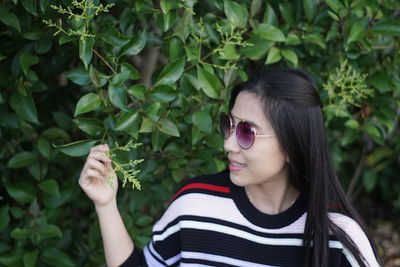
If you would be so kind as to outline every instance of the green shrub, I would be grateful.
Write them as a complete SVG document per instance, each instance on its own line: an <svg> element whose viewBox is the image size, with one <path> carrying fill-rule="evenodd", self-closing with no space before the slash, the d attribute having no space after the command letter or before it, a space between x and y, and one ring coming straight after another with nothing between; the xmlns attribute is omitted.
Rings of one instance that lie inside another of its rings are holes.
<svg viewBox="0 0 400 267"><path fill-rule="evenodd" d="M2 186L0 190L0 264L6 266L92 266L104 263L101 239L93 206L79 188L77 181L87 153L92 145L107 142L111 147L131 141L143 144L134 150L116 152L115 161L128 163L143 158L142 164L132 164L143 189L132 191L128 185L119 195L120 208L129 231L140 247L149 240L152 224L178 187L188 178L199 174L216 172L225 169L223 142L217 131L219 113L226 110L230 89L234 83L247 79L247 75L264 65L275 64L300 68L312 74L318 84L324 105L329 140L338 172L349 193L359 192L370 194L390 207L400 209L400 183L396 182L399 167L400 65L400 4L396 1L369 0L281 1L182 0L136 1L110 0L101 4L98 0L67 1L41 0L0 0L0 165Z"/></svg>

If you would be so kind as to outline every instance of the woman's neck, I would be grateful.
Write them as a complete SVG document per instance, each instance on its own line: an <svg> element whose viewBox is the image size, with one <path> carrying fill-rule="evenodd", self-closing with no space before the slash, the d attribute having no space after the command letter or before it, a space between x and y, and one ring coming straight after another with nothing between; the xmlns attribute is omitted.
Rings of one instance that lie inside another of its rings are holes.
<svg viewBox="0 0 400 267"><path fill-rule="evenodd" d="M264 213L273 215L280 213L286 210L291 207L300 194L298 190L288 181L284 182L278 183L266 183L255 185L250 185L245 187L246 194L252 204L259 210Z"/></svg>

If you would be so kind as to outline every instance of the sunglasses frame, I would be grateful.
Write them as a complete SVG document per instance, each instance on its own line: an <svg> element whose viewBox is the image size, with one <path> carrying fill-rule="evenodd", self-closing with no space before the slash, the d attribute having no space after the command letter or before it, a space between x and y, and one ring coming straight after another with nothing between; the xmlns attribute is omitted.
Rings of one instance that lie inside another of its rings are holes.
<svg viewBox="0 0 400 267"><path fill-rule="evenodd" d="M233 131L235 131L235 134L238 145L243 149L247 150L251 148L253 145L255 141L255 139L254 137L253 141L249 147L247 148L244 147L239 143L237 131L237 126L241 123L245 123L249 125L250 125L251 131L253 132L254 136L255 137L269 138L274 137L276 136L274 135L265 135L257 134L255 127L252 123L249 122L244 120L240 120L237 124L234 123L233 116L229 113L222 113L220 117L220 123L222 122L222 118L223 116L227 116L228 117L230 122L229 134L226 138L223 131L221 131L224 139L226 140L227 139L231 136Z"/></svg>

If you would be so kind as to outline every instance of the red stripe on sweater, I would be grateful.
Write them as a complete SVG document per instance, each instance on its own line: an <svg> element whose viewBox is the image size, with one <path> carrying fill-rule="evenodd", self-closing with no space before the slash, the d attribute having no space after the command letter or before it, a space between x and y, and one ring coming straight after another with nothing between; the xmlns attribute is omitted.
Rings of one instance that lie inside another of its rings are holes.
<svg viewBox="0 0 400 267"><path fill-rule="evenodd" d="M328 204L327 206L328 210L344 210L340 205L332 204Z"/></svg>
<svg viewBox="0 0 400 267"><path fill-rule="evenodd" d="M175 194L171 201L172 201L185 191L187 190L194 189L204 189L212 191L220 192L225 193L230 193L230 188L228 187L217 186L208 184L200 183L192 183L194 184L190 184L183 187Z"/></svg>

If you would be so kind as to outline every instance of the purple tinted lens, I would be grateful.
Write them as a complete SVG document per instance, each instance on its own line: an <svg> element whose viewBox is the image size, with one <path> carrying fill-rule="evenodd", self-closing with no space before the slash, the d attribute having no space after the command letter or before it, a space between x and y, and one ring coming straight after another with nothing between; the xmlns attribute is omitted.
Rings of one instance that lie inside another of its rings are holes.
<svg viewBox="0 0 400 267"><path fill-rule="evenodd" d="M240 146L244 149L249 149L253 144L255 139L255 135L251 125L249 123L245 122L239 122L236 128L236 132L237 140Z"/></svg>
<svg viewBox="0 0 400 267"><path fill-rule="evenodd" d="M220 130L222 135L224 139L227 139L229 137L231 130L231 121L229 115L225 114L222 114L220 118Z"/></svg>

